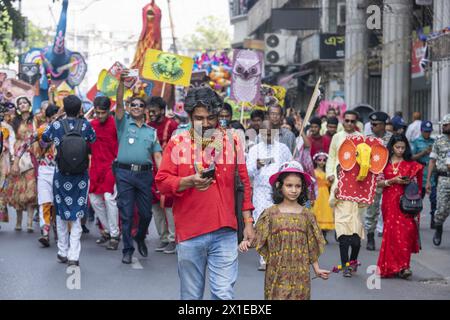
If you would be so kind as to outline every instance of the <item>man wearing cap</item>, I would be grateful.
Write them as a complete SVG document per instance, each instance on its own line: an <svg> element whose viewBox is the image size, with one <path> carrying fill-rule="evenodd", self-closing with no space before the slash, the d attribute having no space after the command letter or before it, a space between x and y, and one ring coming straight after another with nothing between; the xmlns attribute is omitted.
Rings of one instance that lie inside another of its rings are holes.
<svg viewBox="0 0 450 320"><path fill-rule="evenodd" d="M429 121L423 121L421 125L421 135L411 143L412 152L413 154L412 159L418 162L424 166L423 182L423 186L426 186L427 179L428 173L428 167L430 159L430 155L435 139L430 137L433 130L433 124ZM434 171L431 176L431 191L430 195L431 211L431 228L435 230L434 221L434 216L436 209L436 176ZM422 198L426 195L425 187L423 187L422 192Z"/></svg>
<svg viewBox="0 0 450 320"><path fill-rule="evenodd" d="M431 175L436 167L438 177L437 190L437 210L434 217L436 229L433 239L434 245L439 246L441 243L443 229L443 225L450 212L450 172L447 165L447 158L450 151L450 113L443 117L442 126L442 130L443 134L437 137L435 142L433 145L428 169L426 189L427 193L431 193L432 186L431 183Z"/></svg>
<svg viewBox="0 0 450 320"><path fill-rule="evenodd" d="M367 232L367 250L371 251L375 251L375 239L374 235L378 220L381 209L382 188L377 188L373 204L368 207L365 217L365 228ZM384 146L388 146L387 145L392 136L392 133L386 131L385 126L390 117L384 112L378 111L370 114L369 117L371 128L372 134L367 136L379 138L383 141Z"/></svg>
<svg viewBox="0 0 450 320"><path fill-rule="evenodd" d="M407 125L401 115L397 114L392 118L391 122L394 128L394 133L401 134L405 134L407 127Z"/></svg>

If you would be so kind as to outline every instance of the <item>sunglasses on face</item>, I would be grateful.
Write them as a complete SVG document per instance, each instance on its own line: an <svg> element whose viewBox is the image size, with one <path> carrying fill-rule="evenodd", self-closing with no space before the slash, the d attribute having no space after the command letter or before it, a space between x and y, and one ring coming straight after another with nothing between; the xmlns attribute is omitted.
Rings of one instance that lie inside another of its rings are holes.
<svg viewBox="0 0 450 320"><path fill-rule="evenodd" d="M318 162L326 162L326 158L319 158L315 160Z"/></svg>
<svg viewBox="0 0 450 320"><path fill-rule="evenodd" d="M347 123L356 124L356 120L345 119L345 121L344 119L345 123Z"/></svg>
<svg viewBox="0 0 450 320"><path fill-rule="evenodd" d="M130 106L132 107L136 107L143 108L146 106L143 104L135 103L131 103Z"/></svg>
<svg viewBox="0 0 450 320"><path fill-rule="evenodd" d="M373 127L378 127L376 126L383 124L381 123L371 123L372 128Z"/></svg>

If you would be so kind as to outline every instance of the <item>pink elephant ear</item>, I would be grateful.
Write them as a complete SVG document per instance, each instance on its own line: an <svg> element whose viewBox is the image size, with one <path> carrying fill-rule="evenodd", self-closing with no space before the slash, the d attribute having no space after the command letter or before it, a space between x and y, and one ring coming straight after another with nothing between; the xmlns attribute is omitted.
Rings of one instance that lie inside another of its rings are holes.
<svg viewBox="0 0 450 320"><path fill-rule="evenodd" d="M387 164L389 157L389 152L387 148L380 144L373 144L372 147L371 157L370 164L370 171L374 174L380 174L384 169Z"/></svg>
<svg viewBox="0 0 450 320"><path fill-rule="evenodd" d="M339 163L344 171L347 171L352 170L356 163L356 146L352 140L347 139L343 142L338 151L338 157Z"/></svg>

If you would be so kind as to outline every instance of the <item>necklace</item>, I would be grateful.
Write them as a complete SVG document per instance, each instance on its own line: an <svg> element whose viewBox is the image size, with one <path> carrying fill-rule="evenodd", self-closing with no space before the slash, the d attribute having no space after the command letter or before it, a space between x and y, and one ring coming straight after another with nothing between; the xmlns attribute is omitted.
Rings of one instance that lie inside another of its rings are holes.
<svg viewBox="0 0 450 320"><path fill-rule="evenodd" d="M208 148L211 148L214 153L214 157L216 157L221 154L221 153L223 149L223 135L219 135L219 137L218 138L213 136L209 138L202 137L201 135L194 133L194 129L192 127L189 131L191 139L194 143L194 147L195 149L195 145L200 146L201 146L202 150L204 150ZM201 173L206 169L203 165L202 163L194 163L195 168L197 173Z"/></svg>
<svg viewBox="0 0 450 320"><path fill-rule="evenodd" d="M397 175L399 171L399 168L400 164L404 161L402 160L396 163L397 165L396 167L394 163L392 163L392 165L394 175Z"/></svg>
<svg viewBox="0 0 450 320"><path fill-rule="evenodd" d="M201 135L197 134L194 133L194 129L191 128L189 131L191 138L191 140L195 142L196 144L201 145L203 150L204 149L209 147L214 148L216 152L220 152L222 150L223 146L223 141L220 140L222 139L217 139L213 136L209 138L202 137Z"/></svg>

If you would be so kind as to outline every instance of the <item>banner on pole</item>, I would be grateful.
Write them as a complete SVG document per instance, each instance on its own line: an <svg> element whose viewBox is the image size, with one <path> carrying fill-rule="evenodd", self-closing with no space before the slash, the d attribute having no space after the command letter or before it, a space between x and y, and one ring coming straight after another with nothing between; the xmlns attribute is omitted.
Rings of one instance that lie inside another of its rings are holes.
<svg viewBox="0 0 450 320"><path fill-rule="evenodd" d="M141 74L141 78L181 86L188 87L190 84L194 61L192 58L152 49L148 49L145 54L144 65Z"/></svg>

